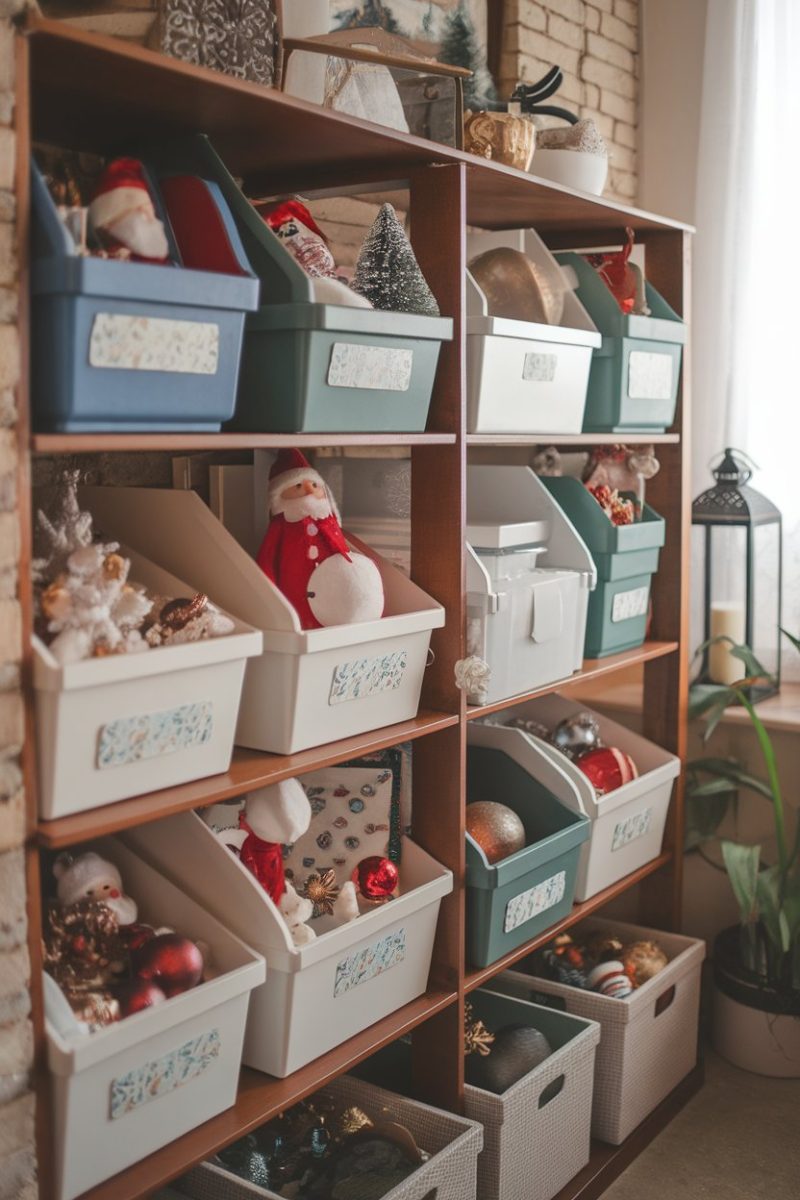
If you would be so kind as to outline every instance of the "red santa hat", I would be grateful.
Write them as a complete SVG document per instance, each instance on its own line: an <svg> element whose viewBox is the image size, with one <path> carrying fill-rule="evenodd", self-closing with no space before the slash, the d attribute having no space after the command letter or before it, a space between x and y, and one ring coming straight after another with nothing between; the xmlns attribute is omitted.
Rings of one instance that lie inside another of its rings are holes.
<svg viewBox="0 0 800 1200"><path fill-rule="evenodd" d="M279 451L269 472L268 499L269 513L274 514L281 512L280 493L288 487L309 480L323 487L330 503L332 513L338 517L338 512L331 492L321 475L311 466L300 450L293 448Z"/></svg>
<svg viewBox="0 0 800 1200"><path fill-rule="evenodd" d="M96 228L108 227L130 212L145 210L154 215L154 207L141 162L133 158L121 158L113 161L107 166L101 177L89 206L90 223Z"/></svg>
<svg viewBox="0 0 800 1200"><path fill-rule="evenodd" d="M327 244L328 239L316 223L307 207L300 200L292 199L281 203L274 207L268 208L257 206L257 210L269 227L275 232L284 224L290 220L297 220L319 237Z"/></svg>

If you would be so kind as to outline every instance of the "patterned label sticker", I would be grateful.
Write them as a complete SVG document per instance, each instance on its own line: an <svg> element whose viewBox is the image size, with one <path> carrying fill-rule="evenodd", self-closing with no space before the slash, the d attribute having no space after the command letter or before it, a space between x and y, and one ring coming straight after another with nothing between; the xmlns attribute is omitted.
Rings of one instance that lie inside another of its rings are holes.
<svg viewBox="0 0 800 1200"><path fill-rule="evenodd" d="M336 967L333 996L337 998L363 983L400 964L405 959L406 945L405 929L401 928L381 938L372 944L356 952L339 962Z"/></svg>
<svg viewBox="0 0 800 1200"><path fill-rule="evenodd" d="M127 1072L121 1076L112 1080L110 1088L110 1118L115 1120L125 1116L153 1100L169 1093L200 1075L220 1056L221 1042L219 1030L215 1028L188 1041L178 1048Z"/></svg>
<svg viewBox="0 0 800 1200"><path fill-rule="evenodd" d="M632 399L670 400L672 395L673 381L673 359L671 355L658 352L630 351L628 366L628 395Z"/></svg>
<svg viewBox="0 0 800 1200"><path fill-rule="evenodd" d="M508 933L545 911L555 906L565 897L566 873L562 871L507 901L505 913L504 932Z"/></svg>
<svg viewBox="0 0 800 1200"><path fill-rule="evenodd" d="M532 352L525 353L523 365L522 377L524 381L541 382L552 382L555 378L558 355L551 353Z"/></svg>
<svg viewBox="0 0 800 1200"><path fill-rule="evenodd" d="M611 620L615 623L647 614L649 594L649 586L644 586L631 590L617 593L614 597L612 603Z"/></svg>
<svg viewBox="0 0 800 1200"><path fill-rule="evenodd" d="M407 666L407 650L400 650L370 659L364 658L353 660L337 665L334 669L328 705L333 705L366 698L372 695L399 688Z"/></svg>
<svg viewBox="0 0 800 1200"><path fill-rule="evenodd" d="M97 768L101 770L118 767L207 744L213 734L213 702L200 701L160 712L116 719L101 727L98 734Z"/></svg>
<svg viewBox="0 0 800 1200"><path fill-rule="evenodd" d="M341 343L334 343L332 350L327 382L329 386L356 389L368 389L404 392L409 390L412 375L413 353L412 349Z"/></svg>
<svg viewBox="0 0 800 1200"><path fill-rule="evenodd" d="M218 324L107 313L98 313L94 319L90 336L89 361L91 367L204 375L216 375L219 363L219 329Z"/></svg>
<svg viewBox="0 0 800 1200"><path fill-rule="evenodd" d="M652 809L648 808L617 823L613 831L611 848L612 852L620 849L637 839L646 835L650 829L652 817Z"/></svg>

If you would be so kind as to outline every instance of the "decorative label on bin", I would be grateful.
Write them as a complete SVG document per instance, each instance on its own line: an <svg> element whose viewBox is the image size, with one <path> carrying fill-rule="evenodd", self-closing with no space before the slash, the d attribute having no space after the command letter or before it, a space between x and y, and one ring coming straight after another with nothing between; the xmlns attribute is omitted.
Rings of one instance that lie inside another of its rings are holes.
<svg viewBox="0 0 800 1200"><path fill-rule="evenodd" d="M509 900L505 909L504 932L508 933L540 914L555 906L564 898L566 887L566 873L562 871L540 882L531 888Z"/></svg>
<svg viewBox="0 0 800 1200"><path fill-rule="evenodd" d="M524 355L522 377L524 381L539 382L551 382L555 379L556 367L558 358L556 354L530 351Z"/></svg>
<svg viewBox="0 0 800 1200"><path fill-rule="evenodd" d="M407 650L399 650L372 659L364 658L353 660L337 665L334 669L329 701L329 706L365 698L375 694L400 688L407 665Z"/></svg>
<svg viewBox="0 0 800 1200"><path fill-rule="evenodd" d="M333 343L327 379L328 386L334 387L405 392L409 390L412 375L413 349L342 343Z"/></svg>
<svg viewBox="0 0 800 1200"><path fill-rule="evenodd" d="M644 586L631 590L617 593L614 597L612 603L611 620L615 623L647 614L649 595L649 586Z"/></svg>
<svg viewBox="0 0 800 1200"><path fill-rule="evenodd" d="M611 847L612 852L619 850L635 840L646 835L650 829L652 817L652 809L648 808L617 823L613 831Z"/></svg>
<svg viewBox="0 0 800 1200"><path fill-rule="evenodd" d="M207 744L213 734L213 702L199 701L159 712L117 719L99 729L96 767L101 770L123 766Z"/></svg>
<svg viewBox="0 0 800 1200"><path fill-rule="evenodd" d="M335 999L357 986L370 980L404 961L406 952L406 936L404 928L400 928L342 960L336 966L333 994Z"/></svg>
<svg viewBox="0 0 800 1200"><path fill-rule="evenodd" d="M165 1095L200 1075L219 1057L221 1050L221 1041L218 1029L214 1028L192 1039L178 1048L127 1072L121 1076L112 1080L110 1090L110 1118L115 1120L127 1115L153 1100Z"/></svg>
<svg viewBox="0 0 800 1200"><path fill-rule="evenodd" d="M89 362L92 367L205 375L216 375L219 363L219 326L214 323L200 322L98 312L94 318L90 337Z"/></svg>
<svg viewBox="0 0 800 1200"><path fill-rule="evenodd" d="M657 352L631 351L629 355L628 368L628 394L631 399L670 400L672 396L673 382L673 359L671 355Z"/></svg>

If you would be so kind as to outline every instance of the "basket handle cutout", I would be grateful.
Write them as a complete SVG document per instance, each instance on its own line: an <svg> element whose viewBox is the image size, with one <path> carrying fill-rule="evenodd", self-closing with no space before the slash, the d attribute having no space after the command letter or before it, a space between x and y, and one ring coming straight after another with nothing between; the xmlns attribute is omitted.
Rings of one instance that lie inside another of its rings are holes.
<svg viewBox="0 0 800 1200"><path fill-rule="evenodd" d="M420 1200L437 1200L439 1190L437 1186L432 1189L425 1194Z"/></svg>
<svg viewBox="0 0 800 1200"><path fill-rule="evenodd" d="M658 1017L663 1012L670 1007L675 997L675 993L676 989L674 984L658 997L655 1006L654 1017Z"/></svg>
<svg viewBox="0 0 800 1200"><path fill-rule="evenodd" d="M563 1073L554 1079L544 1088L539 1097L538 1104L538 1108L542 1109L553 1100L562 1092L565 1082L565 1076Z"/></svg>

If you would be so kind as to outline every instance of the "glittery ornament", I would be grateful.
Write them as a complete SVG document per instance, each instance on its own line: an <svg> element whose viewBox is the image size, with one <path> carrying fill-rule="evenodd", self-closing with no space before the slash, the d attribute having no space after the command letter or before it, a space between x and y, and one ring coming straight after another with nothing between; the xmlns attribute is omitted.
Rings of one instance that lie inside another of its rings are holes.
<svg viewBox="0 0 800 1200"><path fill-rule="evenodd" d="M47 911L44 933L44 967L66 994L104 990L123 977L127 968L127 953L120 938L117 917L107 904L93 899L83 899L68 905L52 904Z"/></svg>
<svg viewBox="0 0 800 1200"><path fill-rule="evenodd" d="M330 868L310 874L307 878L301 893L313 903L313 917L332 914L340 890L336 882L335 872Z"/></svg>
<svg viewBox="0 0 800 1200"><path fill-rule="evenodd" d="M598 796L604 795L637 778L638 770L630 755L614 747L600 747L583 754L577 761L577 766L589 779Z"/></svg>
<svg viewBox="0 0 800 1200"><path fill-rule="evenodd" d="M470 1002L465 1002L465 1017L464 1050L465 1055L477 1054L483 1056L488 1056L495 1039L495 1035L489 1031L483 1021L473 1017L473 1010Z"/></svg>
<svg viewBox="0 0 800 1200"><path fill-rule="evenodd" d="M573 761L588 751L601 745L599 725L593 714L586 712L579 712L561 720L547 740Z"/></svg>
<svg viewBox="0 0 800 1200"><path fill-rule="evenodd" d="M359 254L352 286L354 290L368 299L376 309L439 316L440 309L420 269L409 241L392 205L386 203L381 208Z"/></svg>
<svg viewBox="0 0 800 1200"><path fill-rule="evenodd" d="M587 489L603 510L613 525L622 526L634 523L635 517L635 507L633 501L620 495L618 489L612 488L605 484L592 485Z"/></svg>
<svg viewBox="0 0 800 1200"><path fill-rule="evenodd" d="M110 991L91 991L75 990L62 985L61 989L77 1020L89 1026L92 1031L117 1022L122 1015L118 999Z"/></svg>
<svg viewBox="0 0 800 1200"><path fill-rule="evenodd" d="M490 801L479 801L468 804L466 808L466 828L469 835L481 848L490 864L495 863L519 851L524 847L526 838L524 826L518 815L506 805Z"/></svg>
<svg viewBox="0 0 800 1200"><path fill-rule="evenodd" d="M371 856L362 860L353 871L352 880L363 897L375 903L383 902L391 898L399 883L399 872L396 864L386 857Z"/></svg>
<svg viewBox="0 0 800 1200"><path fill-rule="evenodd" d="M491 1053L487 1056L471 1055L465 1061L465 1079L471 1085L496 1094L501 1094L544 1061L553 1051L548 1040L540 1030L528 1025L508 1025L497 1031Z"/></svg>
<svg viewBox="0 0 800 1200"><path fill-rule="evenodd" d="M591 990L612 998L623 999L632 993L633 987L621 961L616 959L596 965L590 972L588 978L588 983Z"/></svg>
<svg viewBox="0 0 800 1200"><path fill-rule="evenodd" d="M550 741L550 730L546 725L532 718L524 717L515 717L508 722L509 727L522 730L530 735L545 741Z"/></svg>
<svg viewBox="0 0 800 1200"><path fill-rule="evenodd" d="M669 961L666 954L659 944L651 940L642 940L626 944L623 948L620 957L626 971L636 987L641 986L667 966Z"/></svg>

